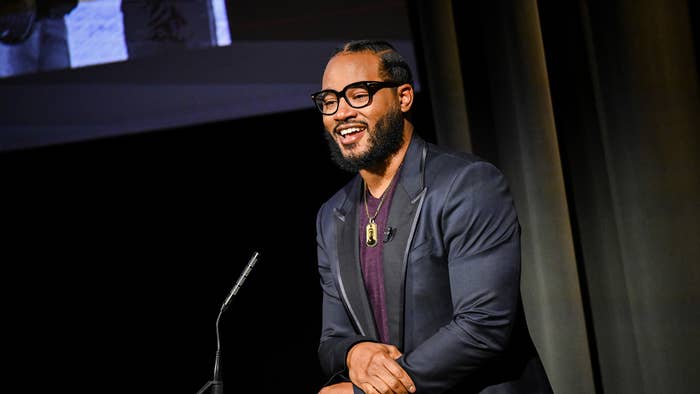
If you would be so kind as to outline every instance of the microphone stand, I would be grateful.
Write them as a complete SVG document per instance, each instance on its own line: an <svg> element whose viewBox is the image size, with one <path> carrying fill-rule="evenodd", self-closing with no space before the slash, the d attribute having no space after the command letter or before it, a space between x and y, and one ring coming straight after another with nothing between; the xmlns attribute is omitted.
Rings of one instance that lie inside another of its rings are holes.
<svg viewBox="0 0 700 394"><path fill-rule="evenodd" d="M236 295L242 284L252 269L256 262L259 254L258 252L254 252L251 258L238 279L232 290L227 297L221 307L216 320L216 333L217 345L215 359L213 378L204 385L196 394L201 394L205 393L207 389L212 388L212 394L223 394L223 382L221 376L220 366L221 362L221 346L219 328L219 324L222 314L229 306L234 296Z"/></svg>

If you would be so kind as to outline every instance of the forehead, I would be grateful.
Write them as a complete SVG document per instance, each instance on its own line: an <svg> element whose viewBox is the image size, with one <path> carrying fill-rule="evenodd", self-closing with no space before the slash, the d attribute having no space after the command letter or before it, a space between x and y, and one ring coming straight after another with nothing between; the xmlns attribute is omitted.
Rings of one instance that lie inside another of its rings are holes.
<svg viewBox="0 0 700 394"><path fill-rule="evenodd" d="M349 84L360 81L381 81L379 73L379 58L374 54L370 52L360 52L358 53L342 53L337 55L330 59L323 74L322 89L329 89L340 90Z"/></svg>

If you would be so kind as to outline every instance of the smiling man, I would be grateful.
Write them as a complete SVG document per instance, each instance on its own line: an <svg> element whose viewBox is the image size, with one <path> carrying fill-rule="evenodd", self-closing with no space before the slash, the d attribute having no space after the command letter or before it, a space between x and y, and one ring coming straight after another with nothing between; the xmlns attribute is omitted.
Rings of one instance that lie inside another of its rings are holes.
<svg viewBox="0 0 700 394"><path fill-rule="evenodd" d="M322 90L311 96L321 114L333 161L342 168L359 174L320 207L317 217L318 266L323 297L319 359L329 380L320 393L551 393L551 387L528 331L520 297L520 227L506 180L496 167L470 154L446 151L419 138L409 117L415 95L410 67L387 41L353 41L336 50L328 62L322 78Z"/></svg>

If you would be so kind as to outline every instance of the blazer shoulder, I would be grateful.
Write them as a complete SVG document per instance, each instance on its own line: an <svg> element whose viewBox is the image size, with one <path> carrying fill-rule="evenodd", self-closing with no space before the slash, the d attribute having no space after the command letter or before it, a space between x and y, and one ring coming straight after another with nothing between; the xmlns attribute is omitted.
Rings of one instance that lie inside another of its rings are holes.
<svg viewBox="0 0 700 394"><path fill-rule="evenodd" d="M324 202L323 202L318 211L319 216L328 214L333 212L334 209L341 209L345 205L347 201L350 197L352 188L354 184L358 181L359 175L356 175L349 180L343 187L339 189L329 198Z"/></svg>
<svg viewBox="0 0 700 394"><path fill-rule="evenodd" d="M442 147L428 143L428 151L425 170L427 179L444 179L444 177L452 178L466 172L485 172L497 177L503 177L502 171L492 163L477 155L470 153Z"/></svg>

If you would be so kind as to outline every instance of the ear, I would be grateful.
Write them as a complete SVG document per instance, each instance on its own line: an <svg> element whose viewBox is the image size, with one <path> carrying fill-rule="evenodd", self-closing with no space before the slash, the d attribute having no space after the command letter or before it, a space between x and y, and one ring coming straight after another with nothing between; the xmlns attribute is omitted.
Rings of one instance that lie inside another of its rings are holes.
<svg viewBox="0 0 700 394"><path fill-rule="evenodd" d="M414 96L414 92L413 87L409 84L403 84L397 88L397 92L399 100L400 107L402 112L404 113L408 112L411 108L413 103Z"/></svg>

